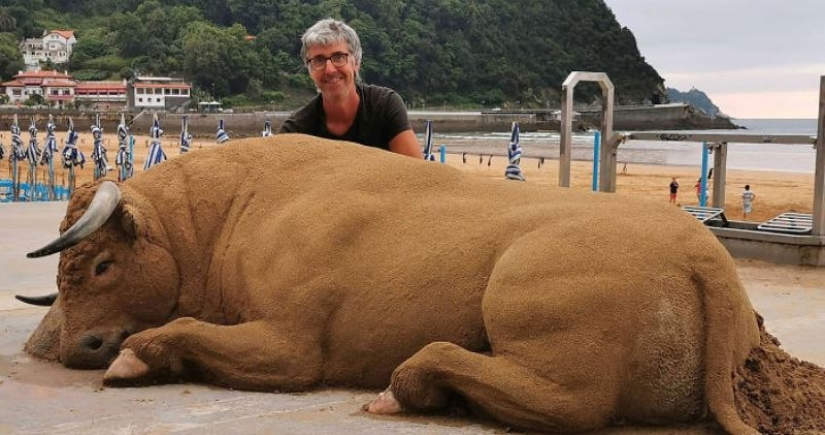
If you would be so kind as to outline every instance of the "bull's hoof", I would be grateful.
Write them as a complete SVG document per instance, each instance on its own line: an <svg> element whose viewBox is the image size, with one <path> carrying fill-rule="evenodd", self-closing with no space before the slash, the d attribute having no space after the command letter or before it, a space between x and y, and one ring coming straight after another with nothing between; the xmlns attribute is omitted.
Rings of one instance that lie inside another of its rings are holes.
<svg viewBox="0 0 825 435"><path fill-rule="evenodd" d="M149 366L137 357L131 349L125 349L120 352L117 358L113 361L104 375L103 380L106 385L114 386L128 384L143 377L149 373Z"/></svg>
<svg viewBox="0 0 825 435"><path fill-rule="evenodd" d="M402 408L400 404L396 399L390 388L381 393L373 400L364 406L364 411L375 414L386 415L396 414L401 412Z"/></svg>

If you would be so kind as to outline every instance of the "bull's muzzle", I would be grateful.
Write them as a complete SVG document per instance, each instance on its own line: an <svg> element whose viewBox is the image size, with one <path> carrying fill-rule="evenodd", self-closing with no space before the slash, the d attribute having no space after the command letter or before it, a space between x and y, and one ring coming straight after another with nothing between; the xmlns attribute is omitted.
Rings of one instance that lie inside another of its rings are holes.
<svg viewBox="0 0 825 435"><path fill-rule="evenodd" d="M120 346L129 335L128 331L122 330L109 333L99 334L88 333L81 336L78 339L70 341L68 345L65 341L60 344L63 346L60 359L65 366L76 369L100 369L107 368L110 363L119 353Z"/></svg>

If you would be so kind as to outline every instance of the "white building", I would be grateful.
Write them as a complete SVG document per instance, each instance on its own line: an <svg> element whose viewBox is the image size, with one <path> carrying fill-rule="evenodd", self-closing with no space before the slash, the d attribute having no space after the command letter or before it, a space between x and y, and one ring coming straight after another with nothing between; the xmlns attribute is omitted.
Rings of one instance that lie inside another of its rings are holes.
<svg viewBox="0 0 825 435"><path fill-rule="evenodd" d="M142 109L163 110L175 110L188 103L191 97L191 86L185 83L183 80L166 77L144 77L135 77L131 85L133 89L133 108L138 110Z"/></svg>
<svg viewBox="0 0 825 435"><path fill-rule="evenodd" d="M44 31L43 38L28 38L20 43L20 50L23 56L27 70L34 71L39 70L39 62L49 60L55 64L60 64L68 62L74 45L77 41L72 30L54 30L50 31Z"/></svg>

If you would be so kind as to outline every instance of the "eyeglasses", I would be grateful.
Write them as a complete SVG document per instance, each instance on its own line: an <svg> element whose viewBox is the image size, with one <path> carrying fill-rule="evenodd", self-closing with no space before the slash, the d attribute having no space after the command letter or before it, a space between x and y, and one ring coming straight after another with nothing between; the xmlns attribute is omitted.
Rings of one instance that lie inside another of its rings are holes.
<svg viewBox="0 0 825 435"><path fill-rule="evenodd" d="M331 61L332 65L336 67L342 67L346 65L348 61L349 53L337 52L328 57L322 56L317 56L313 58L307 60L307 64L311 69L316 71L321 70L326 68L326 64L328 60Z"/></svg>

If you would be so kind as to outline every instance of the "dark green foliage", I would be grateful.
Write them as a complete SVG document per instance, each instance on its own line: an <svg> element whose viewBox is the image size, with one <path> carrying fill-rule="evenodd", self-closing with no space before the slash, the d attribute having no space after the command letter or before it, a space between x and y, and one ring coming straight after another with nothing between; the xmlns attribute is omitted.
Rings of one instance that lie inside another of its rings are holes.
<svg viewBox="0 0 825 435"><path fill-rule="evenodd" d="M9 29L19 36L61 22L77 30L78 42L69 66L71 71L95 71L114 79L136 74L158 74L184 77L202 91L217 98L244 95L233 103L273 103L270 92L279 91L285 101L295 94L311 94L314 88L299 57L300 36L314 21L329 16L345 20L359 32L365 52L360 74L366 82L393 87L412 105L442 104L496 107L557 107L562 82L572 70L605 71L614 83L619 103L641 102L665 93L661 76L640 56L633 33L620 25L602 0L301 0L0 0L0 29ZM581 86L576 98L587 103L601 95L597 86ZM20 17L16 10L24 5L38 13Z"/></svg>
<svg viewBox="0 0 825 435"><path fill-rule="evenodd" d="M20 71L25 69L23 57L18 48L16 36L14 34L4 32L0 34L0 75L3 80L9 80Z"/></svg>

